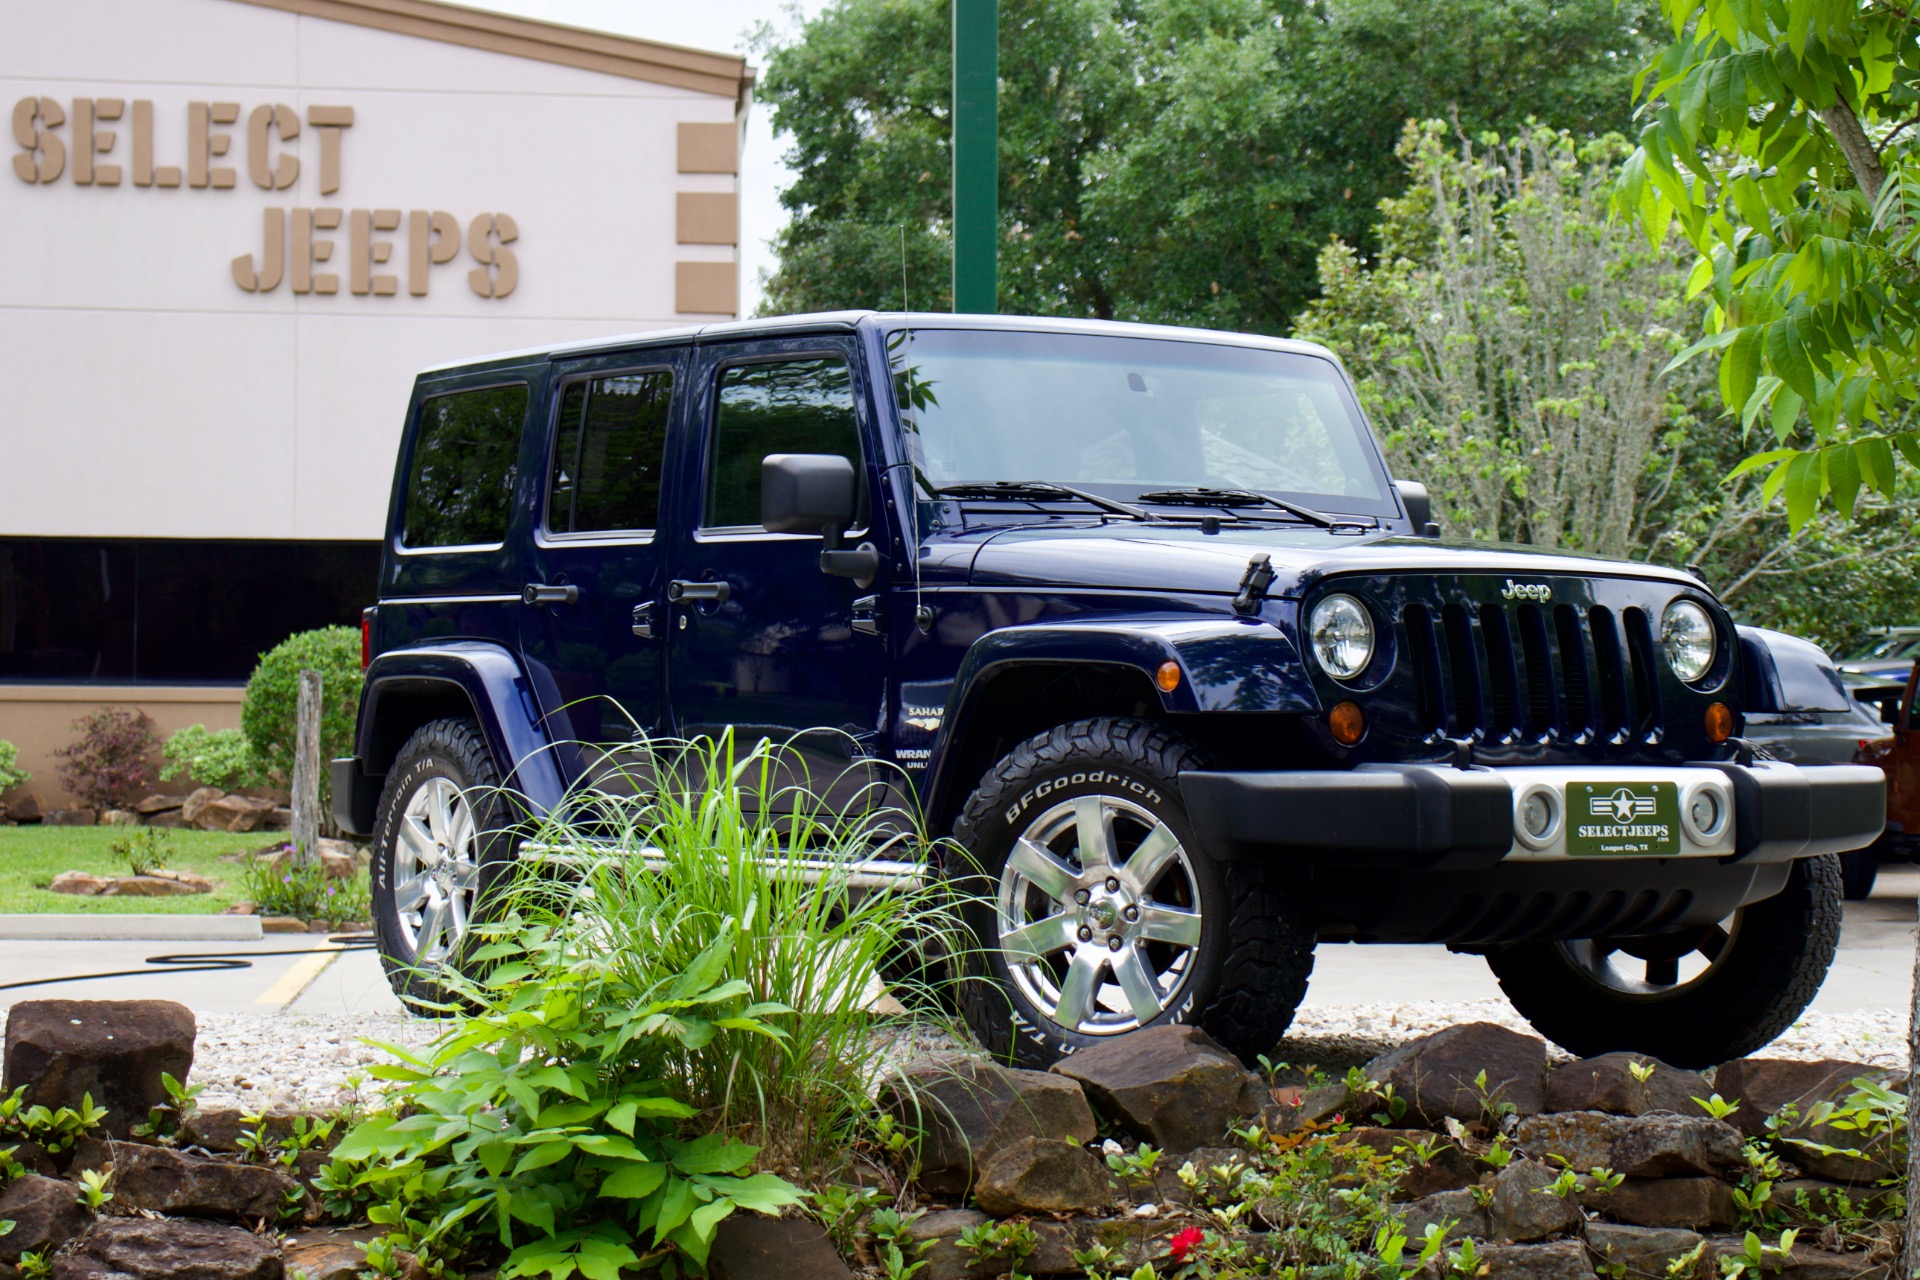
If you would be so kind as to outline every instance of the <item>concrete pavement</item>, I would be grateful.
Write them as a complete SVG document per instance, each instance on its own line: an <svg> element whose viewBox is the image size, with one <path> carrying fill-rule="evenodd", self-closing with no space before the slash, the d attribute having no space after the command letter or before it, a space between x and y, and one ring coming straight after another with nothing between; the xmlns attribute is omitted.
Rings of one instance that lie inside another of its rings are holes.
<svg viewBox="0 0 1920 1280"><path fill-rule="evenodd" d="M395 1014L401 1012L372 951L338 950L317 935L270 935L257 944L46 941L0 941L0 982L109 970L141 970L134 976L0 991L0 1009L24 998L168 998L208 1013ZM1812 1008L1830 1014L1909 1007L1920 868L1902 865L1884 869L1872 900L1848 904L1840 954ZM1482 958L1450 954L1439 946L1361 946L1330 944L1319 949L1307 1003L1319 1006L1425 1001L1448 1002L1502 998ZM143 963L149 957L166 953L254 958L250 968L179 973ZM257 953L281 950L298 954L266 957Z"/></svg>

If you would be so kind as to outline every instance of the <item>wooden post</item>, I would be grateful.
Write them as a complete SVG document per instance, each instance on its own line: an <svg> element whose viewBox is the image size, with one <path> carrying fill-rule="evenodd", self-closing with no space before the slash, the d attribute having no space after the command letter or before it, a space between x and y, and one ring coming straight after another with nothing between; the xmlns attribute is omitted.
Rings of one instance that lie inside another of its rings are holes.
<svg viewBox="0 0 1920 1280"><path fill-rule="evenodd" d="M309 866L318 862L320 735L322 676L315 670L302 670L299 675L292 796L294 859L296 865Z"/></svg>

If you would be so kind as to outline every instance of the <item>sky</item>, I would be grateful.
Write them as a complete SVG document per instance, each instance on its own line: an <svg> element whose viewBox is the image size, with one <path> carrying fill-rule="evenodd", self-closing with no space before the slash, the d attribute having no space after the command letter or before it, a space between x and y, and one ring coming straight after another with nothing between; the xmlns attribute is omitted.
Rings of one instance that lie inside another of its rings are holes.
<svg viewBox="0 0 1920 1280"><path fill-rule="evenodd" d="M703 50L746 55L752 65L759 65L747 43L751 32L762 21L784 31L824 9L829 0L661 0L459 0L470 7L633 36ZM754 314L760 302L759 276L773 267L773 257L767 243L787 220L777 196L793 177L778 159L789 143L773 135L765 105L755 102L750 111L740 171L742 316Z"/></svg>

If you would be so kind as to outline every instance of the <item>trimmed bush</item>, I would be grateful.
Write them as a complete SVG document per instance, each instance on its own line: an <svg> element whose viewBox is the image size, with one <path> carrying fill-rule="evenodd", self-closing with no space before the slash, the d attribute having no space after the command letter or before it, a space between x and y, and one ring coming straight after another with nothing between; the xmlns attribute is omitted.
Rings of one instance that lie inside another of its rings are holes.
<svg viewBox="0 0 1920 1280"><path fill-rule="evenodd" d="M54 753L61 762L56 771L63 786L86 806L104 811L136 800L154 777L150 757L157 744L152 721L144 712L123 708L108 707L72 722L79 740Z"/></svg>
<svg viewBox="0 0 1920 1280"><path fill-rule="evenodd" d="M163 781L183 776L197 783L226 790L263 785L266 780L263 771L254 756L243 730L237 728L210 730L200 724L185 726L168 737L162 750L164 762L159 774Z"/></svg>
<svg viewBox="0 0 1920 1280"><path fill-rule="evenodd" d="M322 676L320 801L322 816L331 813L327 761L334 757L349 754L363 675L360 665L360 637L357 629L341 626L295 634L263 655L249 680L242 705L241 728L253 758L268 779L283 784L291 782L294 761L299 672L310 668Z"/></svg>
<svg viewBox="0 0 1920 1280"><path fill-rule="evenodd" d="M18 767L18 754L16 746L8 741L0 740L0 793L23 784L31 777L30 773Z"/></svg>

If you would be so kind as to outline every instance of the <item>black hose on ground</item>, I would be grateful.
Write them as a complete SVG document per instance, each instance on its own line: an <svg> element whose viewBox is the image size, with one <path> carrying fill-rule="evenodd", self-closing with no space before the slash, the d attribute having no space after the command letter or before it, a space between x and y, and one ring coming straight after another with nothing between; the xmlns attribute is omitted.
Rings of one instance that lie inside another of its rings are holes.
<svg viewBox="0 0 1920 1280"><path fill-rule="evenodd" d="M325 949L310 947L237 953L181 953L147 957L144 963L169 973L210 972L251 968L253 959L286 956L297 956L373 949L376 944L372 934L329 935L326 940L334 946ZM152 968L78 974L2 983L0 990L7 990L90 980L151 975L157 971Z"/></svg>

